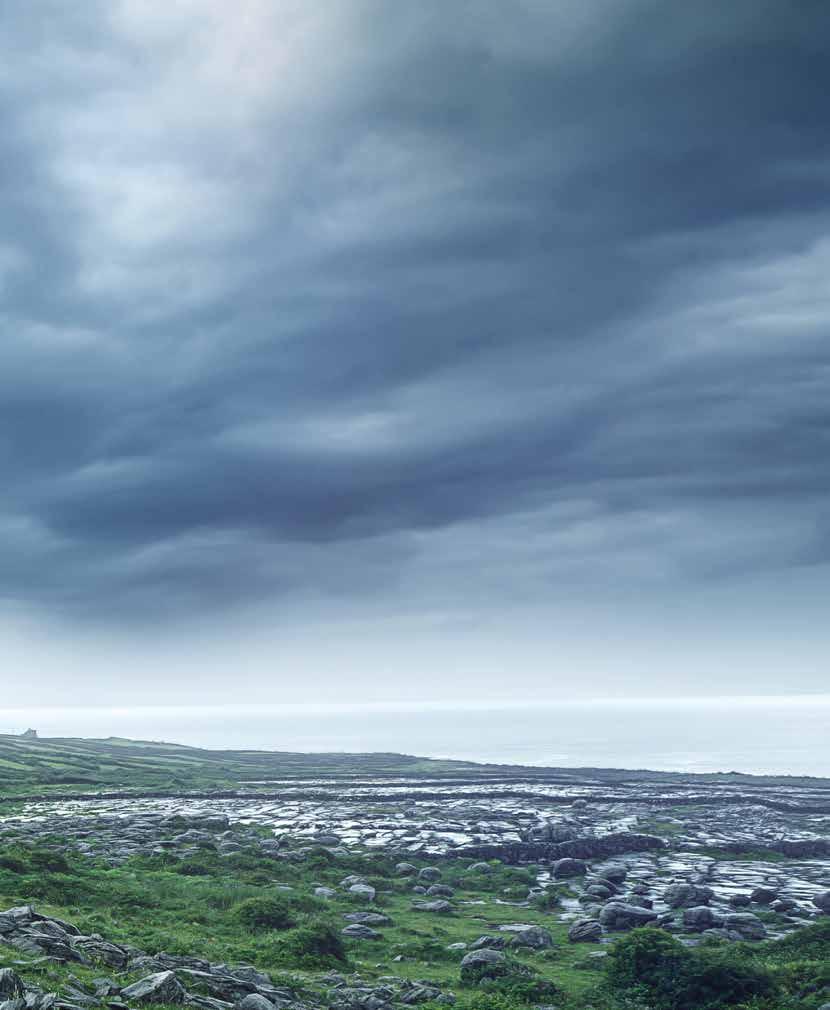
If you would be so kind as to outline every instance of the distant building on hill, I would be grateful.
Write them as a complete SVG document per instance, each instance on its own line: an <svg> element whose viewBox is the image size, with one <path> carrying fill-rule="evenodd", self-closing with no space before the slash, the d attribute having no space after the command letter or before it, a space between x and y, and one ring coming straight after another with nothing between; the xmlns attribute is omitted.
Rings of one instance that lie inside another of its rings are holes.
<svg viewBox="0 0 830 1010"><path fill-rule="evenodd" d="M19 736L23 739L38 739L38 734L36 729L29 728Z"/></svg>

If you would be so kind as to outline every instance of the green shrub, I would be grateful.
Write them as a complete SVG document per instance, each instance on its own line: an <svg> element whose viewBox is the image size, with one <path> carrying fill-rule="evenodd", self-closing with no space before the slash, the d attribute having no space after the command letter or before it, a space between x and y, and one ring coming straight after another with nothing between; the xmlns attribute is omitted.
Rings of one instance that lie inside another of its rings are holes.
<svg viewBox="0 0 830 1010"><path fill-rule="evenodd" d="M175 872L181 875L188 876L208 876L212 875L212 869L202 861L195 859L184 859L175 866Z"/></svg>
<svg viewBox="0 0 830 1010"><path fill-rule="evenodd" d="M772 976L766 968L755 963L743 949L720 946L702 947L694 951L685 948L674 938L658 929L647 928L634 930L616 942L609 953L606 966L607 978L615 994L634 999L641 999L656 1010L711 1010L773 995L776 989Z"/></svg>
<svg viewBox="0 0 830 1010"><path fill-rule="evenodd" d="M653 927L633 930L615 942L611 948L606 961L607 976L613 990L633 994L644 992L656 1006L674 1008L685 977L690 957L689 953L674 937Z"/></svg>
<svg viewBox="0 0 830 1010"><path fill-rule="evenodd" d="M244 900L235 906L235 913L238 919L245 928L252 932L268 930L284 930L289 929L296 925L296 921L288 904L274 897L252 897Z"/></svg>
<svg viewBox="0 0 830 1010"><path fill-rule="evenodd" d="M776 990L772 977L765 968L754 964L742 951L729 947L713 949L701 949L691 956L679 1007L697 1010L707 1010L744 1002L752 999L772 996Z"/></svg>
<svg viewBox="0 0 830 1010"><path fill-rule="evenodd" d="M504 986L506 980L510 980L511 985L515 985L524 977L531 976L532 970L518 961L508 958L504 961L499 963L489 963L468 965L461 968L461 980L467 984L491 988L495 980Z"/></svg>
<svg viewBox="0 0 830 1010"><path fill-rule="evenodd" d="M63 854L46 849L15 846L4 851L0 857L0 867L19 874L30 873L58 873L67 874L72 872L72 868Z"/></svg>
<svg viewBox="0 0 830 1010"><path fill-rule="evenodd" d="M312 969L337 968L342 967L347 963L346 953L339 935L330 925L320 922L311 922L305 926L292 930L280 939L278 953L282 962L293 967Z"/></svg>
<svg viewBox="0 0 830 1010"><path fill-rule="evenodd" d="M502 978L486 980L480 983L481 994L477 997L482 1003L482 1010L485 1004L489 1008L494 997L507 1000L510 1004L524 1006L558 1002L563 996L562 990L553 982L544 978L517 977L514 973Z"/></svg>
<svg viewBox="0 0 830 1010"><path fill-rule="evenodd" d="M29 869L23 857L12 852L0 853L0 868L4 869L16 874L25 874Z"/></svg>
<svg viewBox="0 0 830 1010"><path fill-rule="evenodd" d="M552 890L546 890L541 893L534 895L530 900L530 906L540 911L549 911L558 907L561 902L558 894Z"/></svg>

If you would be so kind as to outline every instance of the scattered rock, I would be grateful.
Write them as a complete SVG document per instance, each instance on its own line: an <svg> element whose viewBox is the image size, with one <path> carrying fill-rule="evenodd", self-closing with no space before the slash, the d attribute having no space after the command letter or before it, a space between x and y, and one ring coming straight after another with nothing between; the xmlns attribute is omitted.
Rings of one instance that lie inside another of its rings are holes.
<svg viewBox="0 0 830 1010"><path fill-rule="evenodd" d="M172 970L168 970L147 976L122 990L123 999L141 1003L164 1004L178 1004L184 1002L185 990Z"/></svg>
<svg viewBox="0 0 830 1010"><path fill-rule="evenodd" d="M375 940L380 938L381 934L367 925L360 923L353 923L343 928L340 932L345 936L350 938Z"/></svg>
<svg viewBox="0 0 830 1010"><path fill-rule="evenodd" d="M546 949L554 946L554 942L550 932L539 926L531 926L514 933L511 943L512 946L519 947L528 947L534 949Z"/></svg>
<svg viewBox="0 0 830 1010"><path fill-rule="evenodd" d="M600 923L608 929L616 931L628 929L646 925L653 922L657 919L657 914L652 910L621 902L609 902L602 909L599 916Z"/></svg>
<svg viewBox="0 0 830 1010"><path fill-rule="evenodd" d="M464 956L461 962L461 972L462 978L471 976L476 977L498 977L508 973L508 963L504 954L498 950L486 948L471 951Z"/></svg>
<svg viewBox="0 0 830 1010"><path fill-rule="evenodd" d="M575 921L568 930L568 937L571 942L596 942L602 937L602 925L598 920L585 918Z"/></svg>
<svg viewBox="0 0 830 1010"><path fill-rule="evenodd" d="M709 907L705 905L690 907L685 908L683 912L683 924L689 929L700 932L704 930L722 925L723 920Z"/></svg>
<svg viewBox="0 0 830 1010"><path fill-rule="evenodd" d="M813 905L825 913L830 914L830 890L826 890L815 895L812 899Z"/></svg>
<svg viewBox="0 0 830 1010"><path fill-rule="evenodd" d="M569 857L565 857L554 861L552 869L552 875L557 879L570 878L580 876L584 876L587 872L587 865L583 860Z"/></svg>
<svg viewBox="0 0 830 1010"><path fill-rule="evenodd" d="M348 887L348 892L368 902L374 901L376 894L375 888L370 885L363 883L355 883Z"/></svg>
<svg viewBox="0 0 830 1010"><path fill-rule="evenodd" d="M670 908L676 908L708 905L714 896L714 891L709 887L688 883L677 883L668 886L664 892L663 899Z"/></svg>
<svg viewBox="0 0 830 1010"><path fill-rule="evenodd" d="M453 906L448 900L438 899L439 900L413 902L412 909L419 911L443 914L449 913L453 911Z"/></svg>

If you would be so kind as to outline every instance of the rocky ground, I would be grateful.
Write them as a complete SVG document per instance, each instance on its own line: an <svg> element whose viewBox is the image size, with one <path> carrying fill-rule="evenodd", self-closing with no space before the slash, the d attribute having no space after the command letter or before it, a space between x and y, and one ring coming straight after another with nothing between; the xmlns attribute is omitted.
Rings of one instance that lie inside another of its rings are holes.
<svg viewBox="0 0 830 1010"><path fill-rule="evenodd" d="M823 789L773 787L737 796L732 788L666 790L662 785L558 787L536 783L480 786L400 781L358 782L335 790L314 782L297 783L269 797L84 799L29 802L0 821L0 845L36 846L123 868L138 858L186 861L209 851L221 862L244 853L297 868L323 848L334 865L359 851L395 857L396 892L410 895L410 911L440 921L484 901L457 886L460 871L484 877L500 864L534 867L526 892L495 900L510 912L488 930L446 943L463 970L495 971L515 949L543 952L563 939L601 957L609 940L641 924L659 926L691 946L711 937L730 942L776 938L830 914L830 793ZM20 975L14 961L0 975L1 1010L42 1010L158 1003L184 1003L207 1010L252 1010L321 1005L372 1010L400 1004L454 1001L452 991L435 979L390 975L366 979L334 973L318 979L313 997L278 984L258 968L135 948L25 905L0 913L0 942L28 958L26 967L44 960L77 967L56 993ZM381 942L392 919L376 902L378 885L365 875L345 874L338 883L312 887L314 898L335 903L345 896L360 905L343 915L342 936L351 946ZM112 968L119 977L85 977L78 971L96 966ZM527 914L531 908L548 908L547 917Z"/></svg>
<svg viewBox="0 0 830 1010"><path fill-rule="evenodd" d="M528 784L506 791L481 786L474 797L457 795L471 787L399 781L395 788L406 795L389 799L390 783L357 783L314 799L283 798L75 800L25 804L21 812L0 821L0 839L40 840L59 837L63 846L119 864L136 855L172 851L187 857L208 841L224 856L239 851L240 840L230 827L269 828L269 838L250 832L263 851L297 859L303 843L324 845L332 849L373 848L407 857L498 859L512 864L541 863L540 885L546 883L554 860L568 856L585 860L613 858L646 888L656 910L665 912L664 889L677 882L704 880L713 893L707 904L720 909L763 886L776 895L761 907L779 913L776 931L797 925L814 914L813 897L830 886L830 791L799 789L788 795L779 786L737 798L731 789L683 791L638 785L636 792L620 786L610 798L607 786L559 789ZM184 814L190 827L175 832ZM293 788L308 791L309 782Z"/></svg>

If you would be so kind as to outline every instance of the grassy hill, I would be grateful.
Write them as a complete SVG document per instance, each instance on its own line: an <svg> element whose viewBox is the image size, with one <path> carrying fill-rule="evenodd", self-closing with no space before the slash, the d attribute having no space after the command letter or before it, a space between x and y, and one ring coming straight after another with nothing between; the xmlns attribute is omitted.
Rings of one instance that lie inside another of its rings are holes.
<svg viewBox="0 0 830 1010"><path fill-rule="evenodd" d="M434 761L394 754L333 754L311 755L280 752L208 750L173 744L111 738L100 740L64 738L37 739L0 735L0 793L8 794L37 791L82 791L92 789L188 790L237 788L248 783L314 777L393 776L403 774L424 774L447 775L454 771L475 768L462 762Z"/></svg>
<svg viewBox="0 0 830 1010"><path fill-rule="evenodd" d="M704 775L607 769L565 769L476 764L471 762L440 760L390 753L354 754L306 754L286 752L210 750L169 743L130 740L114 737L104 739L44 738L0 735L0 797L50 793L82 793L94 791L149 791L264 790L294 780L320 779L331 784L344 780L363 778L391 779L401 776L470 782L536 781L561 784L647 782L673 784L734 786L746 789L783 785L830 789L830 780L798 777L752 776L729 773Z"/></svg>

